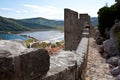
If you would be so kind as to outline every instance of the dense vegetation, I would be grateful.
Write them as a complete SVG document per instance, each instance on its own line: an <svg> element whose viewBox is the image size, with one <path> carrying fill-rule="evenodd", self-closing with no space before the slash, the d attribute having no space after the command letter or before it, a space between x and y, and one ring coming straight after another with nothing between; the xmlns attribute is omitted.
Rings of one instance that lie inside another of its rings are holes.
<svg viewBox="0 0 120 80"><path fill-rule="evenodd" d="M37 24L49 26L54 27L59 27L64 26L64 21L51 20L39 17L40 18L36 18L24 19L18 21L24 21L25 22Z"/></svg>
<svg viewBox="0 0 120 80"><path fill-rule="evenodd" d="M63 29L64 21L49 20L48 19L40 18L36 18L24 19L18 20L9 18L1 17L0 18L0 31L26 31L30 30L28 31L32 30L36 30L51 29Z"/></svg>
<svg viewBox="0 0 120 80"><path fill-rule="evenodd" d="M8 19L9 18L0 17L0 31L23 31L30 30L30 29L21 25L17 23L12 20Z"/></svg>
<svg viewBox="0 0 120 80"><path fill-rule="evenodd" d="M114 25L115 21L120 20L120 3L116 2L118 3L116 3L110 7L106 6L105 6L100 9L99 8L98 15L98 21L99 23L98 28L102 37L104 38L108 38L110 37L106 35L106 31L109 31L113 25Z"/></svg>

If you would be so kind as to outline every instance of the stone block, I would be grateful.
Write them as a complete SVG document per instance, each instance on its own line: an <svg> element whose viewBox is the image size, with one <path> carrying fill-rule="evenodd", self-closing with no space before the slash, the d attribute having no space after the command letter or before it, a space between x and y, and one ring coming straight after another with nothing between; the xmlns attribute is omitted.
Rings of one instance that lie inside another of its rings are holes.
<svg viewBox="0 0 120 80"><path fill-rule="evenodd" d="M8 46L4 44L3 45L4 41L1 41L0 44L1 44L0 49L4 49L2 50L0 50L0 80L35 80L39 79L43 76L46 75L49 69L50 62L50 58L47 50L43 49L28 49L21 45L18 48L18 44L21 44L14 41L14 45L12 41L6 41L5 40L6 44L10 44ZM7 48L2 48L6 46L7 46ZM8 51L7 49L8 47Z"/></svg>

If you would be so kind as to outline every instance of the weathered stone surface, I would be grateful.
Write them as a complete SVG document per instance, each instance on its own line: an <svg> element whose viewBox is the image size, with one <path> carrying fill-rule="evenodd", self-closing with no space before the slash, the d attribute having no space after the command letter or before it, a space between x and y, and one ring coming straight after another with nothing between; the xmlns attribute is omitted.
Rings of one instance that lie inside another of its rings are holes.
<svg viewBox="0 0 120 80"><path fill-rule="evenodd" d="M81 79L79 80L84 80L86 70L87 58L88 41L88 38L84 37L83 39L82 37L80 44L79 42L79 46L78 46L76 51L62 51L59 53L53 56L51 56L50 61L50 69L48 73L47 72L47 76L42 78L42 80L77 80Z"/></svg>
<svg viewBox="0 0 120 80"><path fill-rule="evenodd" d="M117 57L110 57L107 61L107 63L112 64L110 65L118 66L118 62L120 58L119 56L115 56Z"/></svg>
<svg viewBox="0 0 120 80"><path fill-rule="evenodd" d="M75 50L76 50L79 43L81 39L84 35L82 36L83 29L87 26L91 26L90 23L90 16L87 14L80 14L79 19L78 17L78 13L69 9L65 9L65 13L64 16L65 14L64 21L64 26L65 40L65 50L72 50L70 51ZM86 37L86 34L85 35Z"/></svg>
<svg viewBox="0 0 120 80"><path fill-rule="evenodd" d="M32 80L41 79L39 78L47 74L47 72L49 69L49 64L50 66L49 59L49 55L47 51L43 49L37 49L39 50L29 52L29 53L22 55L19 56L20 61L21 65L20 63L21 67L20 68L21 72L20 70L21 76L20 75L21 79L22 80Z"/></svg>
<svg viewBox="0 0 120 80"><path fill-rule="evenodd" d="M119 58L118 65L119 67L120 65L120 60Z"/></svg>
<svg viewBox="0 0 120 80"><path fill-rule="evenodd" d="M115 24L111 29L108 33L108 31L106 28L106 34L109 38L110 35L110 39L107 40L103 42L103 46L104 50L101 51L101 48L99 52L101 53L104 58L107 58L107 63L111 64L110 65L111 70L111 74L114 76L120 75L120 55L119 48L118 39L118 35L117 35L119 31L120 33L120 22L119 22L115 23ZM119 80L119 76L115 79L118 80Z"/></svg>
<svg viewBox="0 0 120 80"><path fill-rule="evenodd" d="M104 52L105 53L101 53L102 57L107 59L111 57L110 56L108 53Z"/></svg>
<svg viewBox="0 0 120 80"><path fill-rule="evenodd" d="M99 36L96 38L96 42L99 46L100 45L103 43L103 38Z"/></svg>
<svg viewBox="0 0 120 80"><path fill-rule="evenodd" d="M4 55L4 57L0 57L0 79L3 80L13 80L14 70L14 68L13 59L8 57L7 59ZM1 54L1 53L0 52L0 54Z"/></svg>
<svg viewBox="0 0 120 80"><path fill-rule="evenodd" d="M120 75L118 75L115 80L120 80Z"/></svg>
<svg viewBox="0 0 120 80"><path fill-rule="evenodd" d="M118 43L117 39L118 41L117 36L117 32L120 32L120 22L118 23L117 23L111 28L110 33L110 39L103 42L104 50L107 54L108 52L110 56L112 56L119 55L120 54L119 51L118 47L119 49L118 44Z"/></svg>
<svg viewBox="0 0 120 80"><path fill-rule="evenodd" d="M69 9L65 9L65 14L63 15L65 15L64 19L65 17L64 22L64 26L65 40L65 50L72 50L70 51L75 50L76 50L77 47L79 43L80 39L80 33L79 29L80 31L80 26L78 26L78 13Z"/></svg>
<svg viewBox="0 0 120 80"><path fill-rule="evenodd" d="M77 57L78 55L76 53L68 51L62 51L56 55L51 57L50 62L50 68L49 72L48 72L46 77L41 80L75 80L76 73L77 67Z"/></svg>
<svg viewBox="0 0 120 80"><path fill-rule="evenodd" d="M117 48L116 46L116 42L115 42L112 40L107 40L103 42L104 50L104 52L108 53L109 56L114 56L118 54L119 54L118 46Z"/></svg>
<svg viewBox="0 0 120 80"><path fill-rule="evenodd" d="M100 54L104 53L104 50L103 45L99 45L98 48L99 53L102 53Z"/></svg>
<svg viewBox="0 0 120 80"><path fill-rule="evenodd" d="M18 56L19 55L27 49L27 48L24 44L23 42L16 41L4 40L0 40L0 52L1 50L4 51L2 50L10 52L12 56Z"/></svg>
<svg viewBox="0 0 120 80"><path fill-rule="evenodd" d="M12 41L2 41L0 42L1 46L0 44L0 49L3 49L1 50L0 51L0 79L3 80L34 80L39 79L43 76L47 74L47 72L49 69L49 63L50 65L49 58L50 58L48 52L46 50L42 49L28 49L18 42Z"/></svg>
<svg viewBox="0 0 120 80"><path fill-rule="evenodd" d="M116 76L120 74L120 67L118 66L116 67L111 70L111 74L114 76Z"/></svg>
<svg viewBox="0 0 120 80"><path fill-rule="evenodd" d="M89 30L91 25L90 20L90 16L87 14L79 14L79 18L81 23L80 22L81 26L83 26L85 28L89 28Z"/></svg>
<svg viewBox="0 0 120 80"><path fill-rule="evenodd" d="M98 45L102 45L103 41L103 37L100 36L100 34L99 30L96 30L95 33L95 38L96 42Z"/></svg>

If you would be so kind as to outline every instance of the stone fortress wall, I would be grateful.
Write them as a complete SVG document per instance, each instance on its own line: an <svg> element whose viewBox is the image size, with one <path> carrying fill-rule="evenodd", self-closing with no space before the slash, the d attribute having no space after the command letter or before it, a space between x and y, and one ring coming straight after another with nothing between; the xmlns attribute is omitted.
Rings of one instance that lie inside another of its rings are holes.
<svg viewBox="0 0 120 80"><path fill-rule="evenodd" d="M15 47L14 48L15 49L10 49L14 47L12 47L13 46L17 46L16 43L18 42L14 41L13 40L14 44L8 41L9 46L6 47L8 48L4 48L3 49L3 44L4 46L5 47L4 41L0 41L2 45L1 47L0 45L0 80L84 80L86 69L87 60L88 48L89 42L88 44L89 39L90 29L91 29L90 16L87 14L82 14L78 15L78 13L69 9L65 9L64 29L65 37L65 50L58 52L58 54L51 56L49 56L47 51L43 49L27 49L22 45L18 44L22 47ZM21 50L18 49L23 49ZM19 50L19 52L17 51L18 50ZM15 52L12 52L13 51ZM17 54L19 55L16 55Z"/></svg>
<svg viewBox="0 0 120 80"><path fill-rule="evenodd" d="M65 40L65 50L76 50L76 48L77 48L80 41L82 37L81 34L82 36L83 30L85 27L89 27L90 25L90 16L87 14L79 14L76 12L69 9L65 9L64 26Z"/></svg>

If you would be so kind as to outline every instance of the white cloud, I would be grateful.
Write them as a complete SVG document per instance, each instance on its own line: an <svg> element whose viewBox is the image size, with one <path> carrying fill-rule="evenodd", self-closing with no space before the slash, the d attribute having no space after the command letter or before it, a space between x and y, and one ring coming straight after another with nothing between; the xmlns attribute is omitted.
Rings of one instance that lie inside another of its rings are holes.
<svg viewBox="0 0 120 80"><path fill-rule="evenodd" d="M7 11L13 11L13 9L9 8L0 8L0 10Z"/></svg>
<svg viewBox="0 0 120 80"><path fill-rule="evenodd" d="M28 10L22 9L18 10L20 9L7 8L0 8L1 11L4 12L8 12L6 13L18 15L17 17L26 13L28 13ZM14 17L15 19L15 16L11 16L11 18Z"/></svg>
<svg viewBox="0 0 120 80"><path fill-rule="evenodd" d="M24 4L24 7L28 8L33 15L36 15L36 17L43 17L51 19L62 19L64 18L60 16L63 16L63 12L64 14L63 10L56 7L50 6L41 6L28 4Z"/></svg>
<svg viewBox="0 0 120 80"><path fill-rule="evenodd" d="M64 17L64 10L60 9L56 7L50 6L41 6L28 4L24 4L23 6L24 7L20 9L12 8L0 8L0 9L2 13L6 13L7 11L7 15L8 13L10 17L11 15L11 18L16 18L20 19L25 18L29 18L38 17L42 17L50 19L63 19Z"/></svg>
<svg viewBox="0 0 120 80"><path fill-rule="evenodd" d="M14 10L14 12L16 12L18 14L23 14L28 13L28 11L23 9L21 10Z"/></svg>

